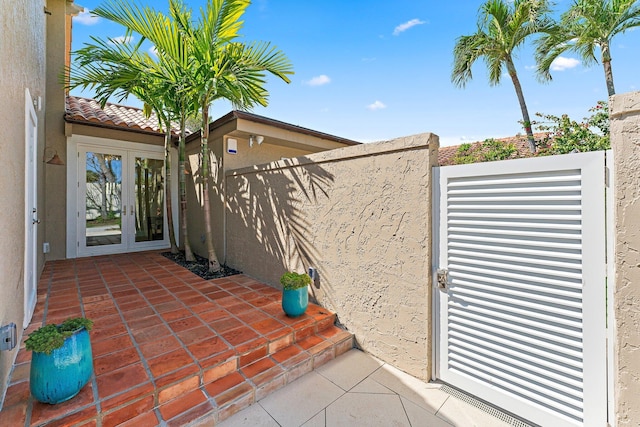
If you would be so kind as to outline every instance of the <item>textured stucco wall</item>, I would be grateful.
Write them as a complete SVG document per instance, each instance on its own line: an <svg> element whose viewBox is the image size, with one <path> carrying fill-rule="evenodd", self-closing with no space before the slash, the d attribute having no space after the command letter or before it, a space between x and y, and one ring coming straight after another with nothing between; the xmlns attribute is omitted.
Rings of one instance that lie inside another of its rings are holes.
<svg viewBox="0 0 640 427"><path fill-rule="evenodd" d="M45 2L40 0L3 1L0 16L0 96L0 122L2 126L2 136L0 142L0 199L4 202L0 211L0 224L2 228L2 243L0 247L0 324L4 325L13 322L18 326L18 334L22 334L24 295L23 270L24 261L25 205L24 195L25 185L25 88L29 88L31 97L45 99L45 16L43 9ZM0 351L0 403L4 397L9 372L18 347L12 351ZM38 111L38 152L42 153L44 138L44 114ZM42 266L42 257L37 264ZM37 162L40 169L42 163Z"/></svg>
<svg viewBox="0 0 640 427"><path fill-rule="evenodd" d="M320 274L319 288L311 289L320 304L337 313L340 321L352 332L363 349L411 374L426 379L430 376L431 297L430 292L431 224L431 167L436 162L438 142L436 135L424 134L386 142L343 148L280 161L267 165L230 171L227 175L227 259L229 264L252 276L278 286L279 276L286 270L306 271L309 266L315 266Z"/></svg>
<svg viewBox="0 0 640 427"><path fill-rule="evenodd" d="M238 154L230 154L226 152L226 132L232 131L233 127L226 127L216 132L210 139L209 145L211 153L210 159L211 163L210 196L214 246L220 262L225 263L224 220L225 213L223 200L224 178L224 171L275 161L285 157L290 158L304 155L310 153L303 150L272 144L267 139L260 145L249 146L249 139L240 137L231 137L237 140ZM205 233L204 218L202 214L202 193L199 184L199 140L190 143L187 147L188 162L192 172L187 182L188 204L188 228L193 251L202 256L207 256L207 250L205 240ZM271 132L279 133L275 129Z"/></svg>
<svg viewBox="0 0 640 427"><path fill-rule="evenodd" d="M68 163L64 123L65 101L65 92L57 77L64 69L66 56L65 47L66 41L67 1L49 1L46 8L51 15L47 15L47 50L46 54L47 68L47 75L46 88L47 92L46 113L47 153L49 157L54 149L67 166L54 165L43 163L45 196L46 216L42 218L44 229L42 235L45 241L50 244L50 253L45 256L49 260L66 258L66 234L67 230L66 215L66 166L75 167L75 162Z"/></svg>
<svg viewBox="0 0 640 427"><path fill-rule="evenodd" d="M611 138L615 164L614 183L615 187L615 269L614 310L616 334L614 365L616 410L617 426L636 426L640 424L640 91L613 96L610 101L611 123Z"/></svg>

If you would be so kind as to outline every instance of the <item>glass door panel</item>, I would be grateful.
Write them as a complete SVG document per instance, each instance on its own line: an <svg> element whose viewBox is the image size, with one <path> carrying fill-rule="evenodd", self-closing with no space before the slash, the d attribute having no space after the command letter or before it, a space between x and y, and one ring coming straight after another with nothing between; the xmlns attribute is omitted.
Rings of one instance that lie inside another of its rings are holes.
<svg viewBox="0 0 640 427"><path fill-rule="evenodd" d="M161 241L164 240L164 215L165 210L164 199L164 180L163 178L164 160L135 156L135 171L134 175L135 185L135 242Z"/></svg>
<svg viewBox="0 0 640 427"><path fill-rule="evenodd" d="M118 245L122 243L122 172L123 160L121 155L104 152L87 151L85 161L86 186L85 191L85 241L86 247L113 245Z"/></svg>

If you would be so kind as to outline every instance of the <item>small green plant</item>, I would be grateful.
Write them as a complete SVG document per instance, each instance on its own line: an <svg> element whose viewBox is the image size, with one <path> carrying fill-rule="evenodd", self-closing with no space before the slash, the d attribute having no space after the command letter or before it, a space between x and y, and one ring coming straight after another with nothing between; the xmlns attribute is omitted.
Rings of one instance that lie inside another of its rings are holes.
<svg viewBox="0 0 640 427"><path fill-rule="evenodd" d="M311 279L309 275L305 273L301 274L293 272L287 272L280 277L280 282L283 286L283 290L294 290L302 288L310 284L311 283Z"/></svg>
<svg viewBox="0 0 640 427"><path fill-rule="evenodd" d="M486 139L484 142L475 144L465 143L460 145L457 150L456 155L452 158L452 163L458 165L509 159L517 150L515 144L493 139Z"/></svg>
<svg viewBox="0 0 640 427"><path fill-rule="evenodd" d="M85 318L72 318L66 320L59 325L52 324L46 325L38 329L31 333L25 342L26 349L32 351L42 353L49 355L54 350L63 346L65 339L84 327L88 331L92 330L93 321Z"/></svg>
<svg viewBox="0 0 640 427"><path fill-rule="evenodd" d="M544 121L536 123L539 130L547 132L548 136L546 140L541 142L541 149L539 155L560 154L565 154L573 152L583 152L610 149L609 123L609 113L607 101L599 101L596 106L590 109L591 116L584 118L582 122L578 122L572 119L566 114L558 116L535 113Z"/></svg>

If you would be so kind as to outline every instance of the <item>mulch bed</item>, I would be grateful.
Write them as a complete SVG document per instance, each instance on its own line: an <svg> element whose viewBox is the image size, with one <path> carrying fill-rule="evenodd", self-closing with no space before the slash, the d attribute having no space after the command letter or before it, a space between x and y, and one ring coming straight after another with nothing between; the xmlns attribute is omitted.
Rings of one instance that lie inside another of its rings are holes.
<svg viewBox="0 0 640 427"><path fill-rule="evenodd" d="M241 272L232 268L222 265L220 271L215 273L209 273L208 268L208 259L195 255L197 261L191 262L186 261L183 251L173 255L171 252L165 252L161 254L179 265L189 270L195 274L206 280L215 279L238 274L241 274Z"/></svg>

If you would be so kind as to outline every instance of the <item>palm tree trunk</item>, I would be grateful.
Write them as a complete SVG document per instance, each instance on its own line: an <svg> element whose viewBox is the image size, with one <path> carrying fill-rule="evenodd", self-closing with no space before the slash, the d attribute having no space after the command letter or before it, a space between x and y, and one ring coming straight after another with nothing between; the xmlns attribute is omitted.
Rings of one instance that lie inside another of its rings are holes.
<svg viewBox="0 0 640 427"><path fill-rule="evenodd" d="M523 120L523 125L528 138L529 148L531 153L536 153L536 145L532 130L531 123L528 111L521 86L517 74L515 67L510 58L507 62L507 69L514 85L520 106L522 112Z"/></svg>
<svg viewBox="0 0 640 427"><path fill-rule="evenodd" d="M187 217L186 179L186 149L185 145L186 137L186 131L185 116L183 113L180 121L181 131L180 129L179 150L179 187L180 209L181 236L182 236L181 242L184 246L185 254L185 259L188 261L195 261L195 257L191 248L188 236Z"/></svg>
<svg viewBox="0 0 640 427"><path fill-rule="evenodd" d="M602 51L602 60L604 71L607 88L609 97L615 95L615 91L611 63L611 58L609 45L606 44L601 47Z"/></svg>
<svg viewBox="0 0 640 427"><path fill-rule="evenodd" d="M171 137L171 126L170 122L166 124L165 143L165 188L166 200L165 198L166 213L171 251L172 254L177 254L179 250L176 243L173 221L172 203L171 182L170 151Z"/></svg>
<svg viewBox="0 0 640 427"><path fill-rule="evenodd" d="M208 271L212 273L220 271L220 265L213 244L210 203L209 198L209 158L208 139L209 135L208 112L208 103L202 103L202 132L201 147L202 165L201 172L203 187L203 205L205 228L205 232L208 255L209 266Z"/></svg>

